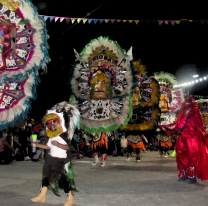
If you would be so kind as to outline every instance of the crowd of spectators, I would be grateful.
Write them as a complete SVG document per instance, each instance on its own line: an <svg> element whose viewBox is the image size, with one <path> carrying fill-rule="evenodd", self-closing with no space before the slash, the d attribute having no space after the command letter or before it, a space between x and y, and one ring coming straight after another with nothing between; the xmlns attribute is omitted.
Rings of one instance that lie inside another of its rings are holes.
<svg viewBox="0 0 208 206"><path fill-rule="evenodd" d="M14 128L10 128L0 131L0 164L8 164L13 162L18 161L30 160L36 163L42 155L43 158L45 152L41 149L38 149L34 154L32 151L31 137L34 132L34 128L41 124L37 121L31 118L26 118L22 125ZM87 134L80 130L76 130L71 143L72 156L78 159L82 159L86 156L88 157L92 157L92 152L91 143L94 136ZM116 131L108 134L108 149L107 151L108 155L112 155L114 157L120 156L124 156L126 152L127 144L127 134L122 131ZM159 145L157 138L156 133L155 134L145 135L148 141L143 141L147 152L154 151L158 151ZM38 139L42 144L46 144L48 139L45 135L38 135ZM174 137L170 137L171 141L174 145L169 149L174 149L176 139Z"/></svg>
<svg viewBox="0 0 208 206"><path fill-rule="evenodd" d="M31 136L33 132L33 128L40 123L29 117L30 118L28 118L21 122L21 126L16 126L18 127L5 129L2 131L0 131L0 164L7 164L12 163L16 161L21 161L28 160L35 161L37 160L33 159L34 154L32 153Z"/></svg>

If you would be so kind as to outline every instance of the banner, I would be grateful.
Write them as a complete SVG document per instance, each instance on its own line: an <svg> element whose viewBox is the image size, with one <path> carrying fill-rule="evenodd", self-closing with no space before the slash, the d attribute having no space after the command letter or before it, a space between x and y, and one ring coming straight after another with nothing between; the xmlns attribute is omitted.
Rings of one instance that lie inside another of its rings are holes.
<svg viewBox="0 0 208 206"><path fill-rule="evenodd" d="M90 24L92 22L95 24L99 22L100 24L102 23L106 23L110 22L112 23L116 22L118 23L123 22L123 23L127 22L130 23L134 22L137 26L138 23L145 23L143 22L150 23L157 23L160 25L169 25L169 24L174 26L179 24L182 22L187 22L191 23L196 22L194 23L200 22L203 26L205 22L208 24L208 20L204 19L198 20L182 19L178 20L134 20L116 19L101 19L83 18L63 17L51 16L50 16L41 15L39 16L43 17L44 21L50 20L50 22L58 22L59 18L61 23L65 19L67 24L71 21L72 24L76 23L74 22L81 23L81 21L84 25L87 21Z"/></svg>

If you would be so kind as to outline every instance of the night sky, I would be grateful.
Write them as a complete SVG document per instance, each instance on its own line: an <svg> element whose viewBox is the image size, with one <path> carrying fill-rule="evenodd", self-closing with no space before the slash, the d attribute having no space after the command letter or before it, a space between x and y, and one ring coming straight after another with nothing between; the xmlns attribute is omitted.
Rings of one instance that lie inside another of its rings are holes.
<svg viewBox="0 0 208 206"><path fill-rule="evenodd" d="M32 109L30 113L34 118L40 118L45 114L46 110L51 108L54 104L63 101L68 101L70 96L69 85L69 72L75 62L74 48L80 53L85 46L92 39L102 36L107 36L111 39L117 41L120 46L127 51L133 45L133 55L134 59L142 59L143 64L147 65L148 75L152 75L156 72L162 71L169 72L177 76L177 80L182 83L188 81L193 80L193 74L198 74L202 77L208 74L208 25L206 22L202 25L198 20L203 19L208 19L208 14L206 4L191 4L187 5L162 3L146 1L142 3L140 1L130 0L124 2L120 1L109 0L105 4L90 15L89 18L111 19L144 20L193 19L195 22L182 22L178 25L164 24L153 23L152 21L135 24L135 22L130 23L126 22L103 23L97 22L95 25L94 22L84 24L81 22L69 29L72 25L72 23L67 24L65 20L62 23L48 20L46 21L49 38L48 42L50 47L49 54L52 60L48 65L48 70L47 74L40 75L42 81L37 88L38 99L32 102ZM105 1L97 1L93 0L87 1L80 1L58 0L60 1L33 0L33 3L38 7L40 15L56 16L80 18L84 17ZM188 89L191 94L204 95L208 96L207 87L208 89L208 80L195 85Z"/></svg>

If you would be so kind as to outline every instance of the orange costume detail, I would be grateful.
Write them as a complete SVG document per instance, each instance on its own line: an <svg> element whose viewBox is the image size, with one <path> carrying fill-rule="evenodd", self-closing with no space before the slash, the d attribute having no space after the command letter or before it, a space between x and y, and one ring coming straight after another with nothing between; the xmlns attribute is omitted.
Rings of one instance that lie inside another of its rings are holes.
<svg viewBox="0 0 208 206"><path fill-rule="evenodd" d="M91 147L92 148L96 149L97 146L100 146L105 145L106 147L106 149L108 149L108 145L107 138L105 133L102 133L100 137L96 134L93 138L92 144Z"/></svg>

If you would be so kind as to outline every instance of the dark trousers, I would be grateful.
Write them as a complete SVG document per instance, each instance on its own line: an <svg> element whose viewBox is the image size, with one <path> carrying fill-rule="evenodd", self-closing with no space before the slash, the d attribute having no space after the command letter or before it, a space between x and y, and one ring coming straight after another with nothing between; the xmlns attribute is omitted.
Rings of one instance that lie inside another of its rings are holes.
<svg viewBox="0 0 208 206"><path fill-rule="evenodd" d="M130 145L127 146L127 151L129 154L132 153L133 149L134 148ZM136 150L135 148L136 154L140 154L140 148L136 148Z"/></svg>
<svg viewBox="0 0 208 206"><path fill-rule="evenodd" d="M99 152L102 154L100 155L105 154L106 154L107 150L106 151L106 146L104 145L100 146L97 146L95 150L93 147L93 153Z"/></svg>

